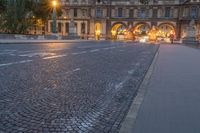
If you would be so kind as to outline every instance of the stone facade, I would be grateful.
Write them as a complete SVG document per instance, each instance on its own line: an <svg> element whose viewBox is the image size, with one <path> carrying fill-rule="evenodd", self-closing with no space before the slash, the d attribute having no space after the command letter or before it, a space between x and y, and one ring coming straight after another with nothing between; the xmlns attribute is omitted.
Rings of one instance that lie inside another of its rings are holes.
<svg viewBox="0 0 200 133"><path fill-rule="evenodd" d="M158 27L165 35L168 32L173 30L177 39L185 38L186 27L193 18L195 21L196 33L197 37L200 36L200 0L191 0L188 2L183 2L186 0L150 0L148 5L141 4L139 0L60 0L60 4L59 8L62 8L63 13L61 17L57 18L57 31L60 35L67 36L69 33L69 26L72 20L75 24L75 30L78 36L85 38L97 39L98 35L99 39L110 39L115 32L120 28L131 29L136 30L136 28L146 29L150 29L154 26ZM46 28L46 33L51 35L52 29L52 20L48 20L48 28Z"/></svg>

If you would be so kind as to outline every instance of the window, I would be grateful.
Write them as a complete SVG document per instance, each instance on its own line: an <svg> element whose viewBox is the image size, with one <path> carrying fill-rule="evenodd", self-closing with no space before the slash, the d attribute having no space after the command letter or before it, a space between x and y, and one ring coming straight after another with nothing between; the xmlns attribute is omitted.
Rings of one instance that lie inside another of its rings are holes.
<svg viewBox="0 0 200 133"><path fill-rule="evenodd" d="M82 16L85 17L86 15L87 10L83 9L82 12Z"/></svg>
<svg viewBox="0 0 200 133"><path fill-rule="evenodd" d="M133 18L134 11L135 10L131 9L129 11L129 17L132 18Z"/></svg>
<svg viewBox="0 0 200 133"><path fill-rule="evenodd" d="M170 15L171 7L165 7L165 17L170 17Z"/></svg>
<svg viewBox="0 0 200 133"><path fill-rule="evenodd" d="M65 23L65 32L68 33L69 33L69 23L67 23L69 22Z"/></svg>
<svg viewBox="0 0 200 133"><path fill-rule="evenodd" d="M78 3L78 0L74 0L73 3Z"/></svg>
<svg viewBox="0 0 200 133"><path fill-rule="evenodd" d="M189 15L189 7L184 7L183 13L183 17L188 17Z"/></svg>
<svg viewBox="0 0 200 133"><path fill-rule="evenodd" d="M157 18L157 9L153 9L153 13L152 17L155 18Z"/></svg>
<svg viewBox="0 0 200 133"><path fill-rule="evenodd" d="M86 4L86 0L82 0L81 2L82 4Z"/></svg>
<svg viewBox="0 0 200 133"><path fill-rule="evenodd" d="M191 11L191 17L193 18L197 18L197 7L196 6L192 6Z"/></svg>
<svg viewBox="0 0 200 133"><path fill-rule="evenodd" d="M85 23L83 23L85 22L81 23L81 33L84 34L85 34Z"/></svg>
<svg viewBox="0 0 200 133"><path fill-rule="evenodd" d="M74 11L74 17L77 17L77 8L75 8Z"/></svg>
<svg viewBox="0 0 200 133"><path fill-rule="evenodd" d="M96 17L102 17L102 12L100 7L97 7L96 12Z"/></svg>
<svg viewBox="0 0 200 133"><path fill-rule="evenodd" d="M145 8L141 8L140 13L140 18L145 18L146 16L146 12Z"/></svg>
<svg viewBox="0 0 200 133"><path fill-rule="evenodd" d="M123 9L122 8L118 8L118 17L122 17L123 15Z"/></svg>
<svg viewBox="0 0 200 133"><path fill-rule="evenodd" d="M59 21L58 26L58 32L61 33L61 29L62 25Z"/></svg>
<svg viewBox="0 0 200 133"><path fill-rule="evenodd" d="M155 4L158 4L158 0L153 0L154 5Z"/></svg>
<svg viewBox="0 0 200 133"><path fill-rule="evenodd" d="M50 32L53 32L53 22L50 22Z"/></svg>
<svg viewBox="0 0 200 133"><path fill-rule="evenodd" d="M75 21L74 26L75 32L77 35L77 23Z"/></svg>
<svg viewBox="0 0 200 133"><path fill-rule="evenodd" d="M101 0L97 0L97 3L101 3Z"/></svg>

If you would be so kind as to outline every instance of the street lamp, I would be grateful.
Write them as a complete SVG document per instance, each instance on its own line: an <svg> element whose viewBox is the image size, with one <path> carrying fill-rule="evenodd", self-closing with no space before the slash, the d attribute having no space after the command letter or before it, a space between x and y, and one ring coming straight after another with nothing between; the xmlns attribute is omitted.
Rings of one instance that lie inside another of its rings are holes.
<svg viewBox="0 0 200 133"><path fill-rule="evenodd" d="M36 18L37 17L33 16L34 26L34 31L35 29L34 33L36 36L36 32L37 28L36 30L37 23L36 25L37 21L36 23Z"/></svg>
<svg viewBox="0 0 200 133"><path fill-rule="evenodd" d="M56 0L54 0L52 1L53 7L53 18L52 16L53 21L53 25L52 29L54 29L52 31L54 34L58 32L57 31L56 28L57 30L56 25L56 8L57 4Z"/></svg>

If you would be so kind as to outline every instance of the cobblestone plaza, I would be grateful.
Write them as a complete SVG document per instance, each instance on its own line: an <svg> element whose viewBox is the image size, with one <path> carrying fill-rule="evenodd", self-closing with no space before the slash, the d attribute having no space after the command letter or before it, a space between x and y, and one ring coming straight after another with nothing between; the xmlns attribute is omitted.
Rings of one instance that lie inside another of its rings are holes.
<svg viewBox="0 0 200 133"><path fill-rule="evenodd" d="M104 42L103 44L99 42L80 42L82 43L57 44L59 43L41 44L10 44L0 45L0 102L0 133L12 133L16 132L31 133L37 132L44 133L48 132L85 133L83 132L97 133L110 132L115 133L119 131L122 122L136 93L137 89L145 74L157 50L158 46L152 45L141 45L129 43L116 43Z"/></svg>

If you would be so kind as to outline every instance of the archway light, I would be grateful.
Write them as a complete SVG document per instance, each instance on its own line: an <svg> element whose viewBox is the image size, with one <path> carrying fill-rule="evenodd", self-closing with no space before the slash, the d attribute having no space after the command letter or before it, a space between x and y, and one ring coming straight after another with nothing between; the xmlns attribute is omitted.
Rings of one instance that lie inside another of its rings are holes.
<svg viewBox="0 0 200 133"><path fill-rule="evenodd" d="M55 8L57 4L56 0L53 0L52 3Z"/></svg>

